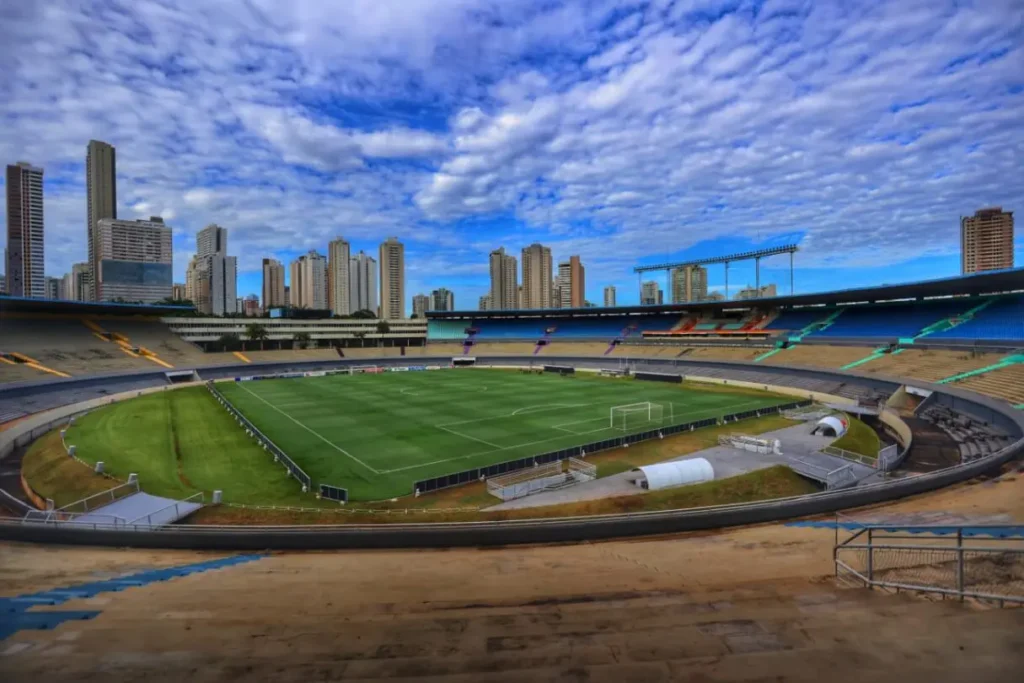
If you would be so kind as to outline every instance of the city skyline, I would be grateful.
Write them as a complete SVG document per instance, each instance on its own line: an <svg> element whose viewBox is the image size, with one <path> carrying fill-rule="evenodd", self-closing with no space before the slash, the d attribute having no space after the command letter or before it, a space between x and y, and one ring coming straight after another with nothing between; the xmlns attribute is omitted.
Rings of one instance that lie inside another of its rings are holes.
<svg viewBox="0 0 1024 683"><path fill-rule="evenodd" d="M486 0L412 4L403 12L359 12L356 4L296 13L286 4L267 7L261 21L246 4L167 0L168 12L148 11L144 0L110 13L43 0L8 18L7 112L0 148L5 164L22 159L45 169L46 273L57 277L88 258L85 146L94 138L116 149L113 180L118 218L162 216L173 229L174 281L182 282L197 232L210 221L231 229L241 292L259 292L262 258L290 261L338 235L370 254L390 234L406 244L407 294L445 285L468 303L489 289L486 255L499 245L548 244L555 262L577 253L588 266L586 300L601 301L603 285L615 285L622 304L637 303L633 264L693 259L787 242L801 243L795 280L798 293L827 290L837 278L847 287L954 275L960 270L958 217L990 205L1018 211L1024 187L1018 155L1007 153L1024 132L1018 69L1023 49L1017 3L881 3L642 0L627 3L523 2L501 10Z"/></svg>

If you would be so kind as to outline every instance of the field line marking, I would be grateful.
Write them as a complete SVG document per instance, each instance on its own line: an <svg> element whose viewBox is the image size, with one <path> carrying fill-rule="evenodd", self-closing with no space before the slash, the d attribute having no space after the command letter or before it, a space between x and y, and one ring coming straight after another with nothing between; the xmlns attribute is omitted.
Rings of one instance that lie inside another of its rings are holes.
<svg viewBox="0 0 1024 683"><path fill-rule="evenodd" d="M558 403L554 404L542 404L520 408L512 412L509 416L513 416L524 413L528 411L539 412L548 412L543 410L536 410L534 409L553 408L564 408L583 407L587 405L593 405L591 404L567 404Z"/></svg>
<svg viewBox="0 0 1024 683"><path fill-rule="evenodd" d="M470 454L387 470L380 471L379 474L389 474L406 471L423 467L466 459L539 444L566 438L565 436L560 434L550 438L498 448L492 451L485 451ZM562 431L582 436L587 434L611 430L611 427L601 427L601 428L585 432L577 432L563 429ZM685 415L689 419L705 413L721 413L721 408L714 408ZM752 401L731 406L731 412L738 412L739 408L755 403L760 403L760 401ZM600 417L588 421L594 421L606 418Z"/></svg>
<svg viewBox="0 0 1024 683"><path fill-rule="evenodd" d="M361 465L376 474L381 474L380 471L370 466L358 458L327 439L314 430L300 422L290 415L251 391L240 383L236 383L237 386L282 415L312 434L332 447Z"/></svg>
<svg viewBox="0 0 1024 683"><path fill-rule="evenodd" d="M502 447L489 441L465 434L441 425L435 425L436 427L454 435L467 439L469 439L492 447L500 450Z"/></svg>

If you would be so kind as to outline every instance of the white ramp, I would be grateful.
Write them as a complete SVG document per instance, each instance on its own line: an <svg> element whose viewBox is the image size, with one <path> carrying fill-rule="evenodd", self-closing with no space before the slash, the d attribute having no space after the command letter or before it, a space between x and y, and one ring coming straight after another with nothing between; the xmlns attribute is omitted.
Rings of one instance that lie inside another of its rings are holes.
<svg viewBox="0 0 1024 683"><path fill-rule="evenodd" d="M202 507L201 499L202 493L185 500L178 500L156 496L142 492L138 492L84 514L75 516L70 522L74 524L121 525L132 525L141 529L154 528L175 522L186 517Z"/></svg>

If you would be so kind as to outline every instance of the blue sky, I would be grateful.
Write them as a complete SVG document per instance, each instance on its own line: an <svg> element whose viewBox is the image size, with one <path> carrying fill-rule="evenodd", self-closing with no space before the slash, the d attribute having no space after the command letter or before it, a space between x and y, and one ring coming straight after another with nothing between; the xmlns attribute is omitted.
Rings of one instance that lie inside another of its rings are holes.
<svg viewBox="0 0 1024 683"><path fill-rule="evenodd" d="M461 307L472 307L487 288L487 253L500 245L515 252L535 240L551 246L556 258L580 253L587 268L587 298L600 303L603 285L617 284L620 304L638 300L634 265L798 242L796 290L812 291L958 274L958 216L992 204L1019 212L1024 188L1024 6L1017 0L850 2L835 0L540 0L292 0L119 2L40 0L0 6L0 157L6 163L24 160L46 167L46 273L60 275L85 256L84 155L89 138L103 139L117 146L120 216L162 215L175 228L175 274L180 282L198 230L212 221L230 229L230 251L239 257L239 295L260 291L259 261L267 255L287 260L340 234L371 254L391 234L407 244L407 295L447 285ZM785 258L766 262L763 280L788 284ZM729 285L753 284L753 269L736 267ZM720 268L710 271L713 287L725 283Z"/></svg>

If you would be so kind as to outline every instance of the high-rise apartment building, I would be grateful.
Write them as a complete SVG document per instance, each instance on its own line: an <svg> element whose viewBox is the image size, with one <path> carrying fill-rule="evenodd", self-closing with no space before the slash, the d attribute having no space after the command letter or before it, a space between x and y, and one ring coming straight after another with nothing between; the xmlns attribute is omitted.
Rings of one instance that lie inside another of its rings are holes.
<svg viewBox="0 0 1024 683"><path fill-rule="evenodd" d="M208 275L208 261L195 254L191 259L186 269L185 284L185 298L192 302L198 312L208 313L211 307L210 298L210 289L211 281Z"/></svg>
<svg viewBox="0 0 1024 683"><path fill-rule="evenodd" d="M64 298L62 288L63 282L62 278L58 278L50 276L44 276L44 282L45 298L51 300L59 300Z"/></svg>
<svg viewBox="0 0 1024 683"><path fill-rule="evenodd" d="M430 308L431 298L424 294L413 295L412 304L413 317L418 318L424 318L426 313Z"/></svg>
<svg viewBox="0 0 1024 683"><path fill-rule="evenodd" d="M172 283L172 290L171 299L175 301L182 301L187 299L186 292L186 287L185 283Z"/></svg>
<svg viewBox="0 0 1024 683"><path fill-rule="evenodd" d="M973 217L961 217L961 240L962 274L967 274L995 270L1009 269L1014 267L1014 224L1012 212L1003 212L1001 207L992 207L978 210Z"/></svg>
<svg viewBox="0 0 1024 683"><path fill-rule="evenodd" d="M284 307L287 308L291 306L291 286L284 286Z"/></svg>
<svg viewBox="0 0 1024 683"><path fill-rule="evenodd" d="M568 260L559 262L558 274L560 293L560 308L581 308L585 306L585 270L578 256L573 255Z"/></svg>
<svg viewBox="0 0 1024 683"><path fill-rule="evenodd" d="M379 256L380 288L380 319L400 319L405 318L405 284L404 245L395 237L390 237L380 245Z"/></svg>
<svg viewBox="0 0 1024 683"><path fill-rule="evenodd" d="M603 303L605 307L616 307L616 288L612 285L604 286L603 297Z"/></svg>
<svg viewBox="0 0 1024 683"><path fill-rule="evenodd" d="M6 167L7 230L6 286L9 296L32 298L46 298L44 267L43 170L26 162L19 162Z"/></svg>
<svg viewBox="0 0 1024 683"><path fill-rule="evenodd" d="M352 313L363 310L371 311L375 316L378 312L378 301L377 292L378 280L377 263L375 259L361 251L356 256L350 259L349 278L350 309Z"/></svg>
<svg viewBox="0 0 1024 683"><path fill-rule="evenodd" d="M490 289L489 310L512 310L518 308L517 259L513 256L506 254L504 246L490 253Z"/></svg>
<svg viewBox="0 0 1024 683"><path fill-rule="evenodd" d="M250 317L257 317L261 315L261 310L259 298L256 294L250 294L243 299L243 306L240 312L244 313L245 316Z"/></svg>
<svg viewBox="0 0 1024 683"><path fill-rule="evenodd" d="M280 261L265 257L262 261L262 301L264 310L289 306L285 293L285 267Z"/></svg>
<svg viewBox="0 0 1024 683"><path fill-rule="evenodd" d="M98 221L105 218L117 219L116 188L116 155L115 148L105 142L92 140L87 144L86 167L87 220L88 263L88 300L99 301L95 285L99 262L95 245L95 232Z"/></svg>
<svg viewBox="0 0 1024 683"><path fill-rule="evenodd" d="M707 296L707 269L701 266L687 266L682 268L676 268L671 271L671 300L673 304L704 301Z"/></svg>
<svg viewBox="0 0 1024 683"><path fill-rule="evenodd" d="M535 243L522 249L522 285L524 292L521 308L526 309L538 309L551 308L552 272L551 248Z"/></svg>
<svg viewBox="0 0 1024 683"><path fill-rule="evenodd" d="M350 244L339 236L328 244L328 307L334 315L345 316L351 314L350 277Z"/></svg>
<svg viewBox="0 0 1024 683"><path fill-rule="evenodd" d="M63 295L67 300L76 301L84 301L87 294L88 263L77 263L72 265L72 270L63 277Z"/></svg>
<svg viewBox="0 0 1024 683"><path fill-rule="evenodd" d="M491 310L491 294L487 294L479 297L478 304L478 310L482 311Z"/></svg>
<svg viewBox="0 0 1024 683"><path fill-rule="evenodd" d="M656 281L647 281L642 284L641 291L641 305L661 305L663 302L663 293Z"/></svg>
<svg viewBox="0 0 1024 683"><path fill-rule="evenodd" d="M432 291L431 296L431 304L429 310L438 311L454 311L454 294L446 288L439 288Z"/></svg>
<svg viewBox="0 0 1024 683"><path fill-rule="evenodd" d="M314 310L327 310L327 259L313 249L291 263L291 307L296 308L302 308Z"/></svg>
<svg viewBox="0 0 1024 683"><path fill-rule="evenodd" d="M227 255L227 230L215 224L210 224L197 234L197 258L203 262L195 269L195 275L209 278L209 284L201 289L209 294L200 302L194 301L199 312L208 315L220 316L237 313L237 264L236 257Z"/></svg>
<svg viewBox="0 0 1024 683"><path fill-rule="evenodd" d="M159 217L152 217L148 220L136 220L132 221L104 218L97 221L94 231L94 254L96 265L94 287L97 301L106 302L120 300L153 303L170 297L172 288L172 229Z"/></svg>

